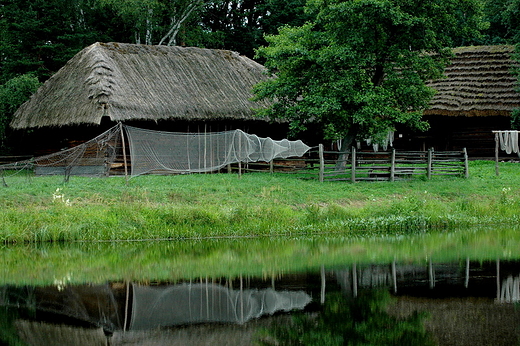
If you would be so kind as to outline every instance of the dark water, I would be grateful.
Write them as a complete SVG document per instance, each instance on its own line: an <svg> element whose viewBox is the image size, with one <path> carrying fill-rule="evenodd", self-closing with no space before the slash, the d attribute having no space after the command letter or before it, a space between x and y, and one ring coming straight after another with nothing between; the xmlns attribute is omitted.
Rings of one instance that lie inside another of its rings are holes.
<svg viewBox="0 0 520 346"><path fill-rule="evenodd" d="M337 265L304 271L260 276L236 275L229 277L141 281L121 280L73 285L65 281L55 281L52 285L34 286L16 284L0 286L0 341L5 345L348 345L520 345L520 261L475 261L464 259L456 262L393 263Z"/></svg>

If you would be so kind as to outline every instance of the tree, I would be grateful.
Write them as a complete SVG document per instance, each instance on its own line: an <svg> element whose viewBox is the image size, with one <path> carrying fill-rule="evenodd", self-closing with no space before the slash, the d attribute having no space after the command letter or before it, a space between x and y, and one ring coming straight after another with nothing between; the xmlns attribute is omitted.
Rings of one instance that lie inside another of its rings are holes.
<svg viewBox="0 0 520 346"><path fill-rule="evenodd" d="M277 34L265 37L269 45L257 49L257 57L266 59L266 66L273 77L255 87L256 99L269 99L274 102L270 109L259 111L260 116L288 119L292 132L299 132L311 126L320 126L327 139L344 139L344 148L348 148L354 139L372 138L379 141L398 124L405 124L415 129L424 130L428 125L421 118L434 92L424 84L427 80L441 77L445 65L451 53L447 48L462 41L471 39L479 34L481 18L481 2L473 0L434 0L430 1L412 0L314 0L308 2L306 10L315 19L301 26L283 26Z"/></svg>
<svg viewBox="0 0 520 346"><path fill-rule="evenodd" d="M488 44L516 44L520 42L520 0L484 0L485 3L484 10L486 20L490 22L489 27L485 32L485 35L483 43Z"/></svg>
<svg viewBox="0 0 520 346"><path fill-rule="evenodd" d="M189 45L220 49L227 49L235 51L252 58L255 54L254 50L265 44L264 34L276 34L279 26L288 25L302 25L309 18L303 11L305 0L214 0L206 3L188 25L189 29L185 31L186 43Z"/></svg>
<svg viewBox="0 0 520 346"><path fill-rule="evenodd" d="M198 9L204 4L204 0L194 0L190 1L170 1L170 5L167 12L168 12L169 24L170 22L169 28L165 35L160 39L159 45L166 43L168 45L177 45L177 36L181 28L181 25L187 21L194 12Z"/></svg>
<svg viewBox="0 0 520 346"><path fill-rule="evenodd" d="M0 150L6 150L6 141L8 132L8 125L18 107L28 99L38 88L40 84L37 78L32 74L26 74L14 78L10 80L4 85L0 85Z"/></svg>
<svg viewBox="0 0 520 346"><path fill-rule="evenodd" d="M102 5L115 11L126 24L133 26L135 43L167 45L177 45L177 36L182 24L186 22L194 12L202 6L206 1L202 0L98 0Z"/></svg>
<svg viewBox="0 0 520 346"><path fill-rule="evenodd" d="M3 0L0 9L0 84L17 76L31 72L35 74L42 82L60 68L74 55L86 46L98 41L107 41L115 38L110 35L119 29L117 23L113 23L111 13L101 10L96 4L96 0Z"/></svg>

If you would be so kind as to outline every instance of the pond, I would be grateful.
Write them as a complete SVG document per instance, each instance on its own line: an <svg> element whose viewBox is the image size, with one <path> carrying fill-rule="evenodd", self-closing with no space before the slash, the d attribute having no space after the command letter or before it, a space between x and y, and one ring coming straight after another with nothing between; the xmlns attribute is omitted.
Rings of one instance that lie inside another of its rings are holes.
<svg viewBox="0 0 520 346"><path fill-rule="evenodd" d="M0 341L7 345L184 345L343 345L346 339L352 345L514 345L520 341L520 258L515 234L519 230L511 227L496 227L492 229L474 229L409 236L361 239L326 236L310 236L281 239L255 238L170 241L49 244L31 244L2 247L0 253L3 265L0 271Z"/></svg>

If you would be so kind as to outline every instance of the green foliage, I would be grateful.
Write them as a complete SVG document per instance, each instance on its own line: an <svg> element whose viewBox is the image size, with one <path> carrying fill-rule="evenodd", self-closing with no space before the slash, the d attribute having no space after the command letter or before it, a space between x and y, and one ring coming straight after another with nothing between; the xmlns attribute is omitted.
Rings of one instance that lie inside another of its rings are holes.
<svg viewBox="0 0 520 346"><path fill-rule="evenodd" d="M32 74L26 74L14 78L8 81L4 85L0 85L0 150L5 150L5 143L9 130L8 125L11 120L14 113L22 103L23 103L36 91L40 84L37 78Z"/></svg>
<svg viewBox="0 0 520 346"><path fill-rule="evenodd" d="M516 0L485 0L485 19L489 22L489 27L485 31L485 35L483 38L482 43L487 44L515 44L520 42L520 1Z"/></svg>
<svg viewBox="0 0 520 346"><path fill-rule="evenodd" d="M285 325L277 325L265 333L275 340L267 338L259 341L259 345L282 345L286 346L295 345L347 345L351 346L362 345L375 345L386 346L397 345L410 346L421 345L425 346L434 344L432 337L424 330L423 321L426 316L415 313L409 317L401 319L389 315L385 308L391 299L388 291L378 290L363 290L357 298L349 299L339 292L331 293L326 295L323 311L316 316L303 313L298 313L294 318L293 323Z"/></svg>
<svg viewBox="0 0 520 346"><path fill-rule="evenodd" d="M379 139L397 124L406 124L415 129L427 129L427 124L420 119L434 92L425 86L426 80L440 77L449 54L445 47L456 45L458 37L473 37L478 35L481 16L480 1L469 1L441 0L428 2L391 0L329 1L308 1L307 10L314 20L301 26L280 28L279 34L265 36L269 45L258 49L256 57L266 59L266 66L275 77L255 87L256 99L277 100L269 110L261 111L259 115L288 119L294 132L302 131L312 124L321 126L327 137L333 139L352 137Z"/></svg>
<svg viewBox="0 0 520 346"><path fill-rule="evenodd" d="M67 62L73 55L86 46L97 41L107 41L114 29L118 29L119 25L112 22L113 14L109 11L102 11L95 0L7 0L2 2L0 9L0 84L16 76L33 71L41 82L46 79Z"/></svg>
<svg viewBox="0 0 520 346"><path fill-rule="evenodd" d="M288 24L293 25L301 25L310 17L303 11L305 0L219 0L207 2L196 17L186 24L184 35L186 35L186 45L233 50L250 57L254 57L254 49L266 44L263 35L268 34L275 34L280 26Z"/></svg>

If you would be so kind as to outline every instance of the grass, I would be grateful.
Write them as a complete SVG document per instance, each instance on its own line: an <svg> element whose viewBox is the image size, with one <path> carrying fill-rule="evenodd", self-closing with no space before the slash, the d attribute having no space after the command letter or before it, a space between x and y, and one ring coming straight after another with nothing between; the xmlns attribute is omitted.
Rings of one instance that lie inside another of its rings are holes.
<svg viewBox="0 0 520 346"><path fill-rule="evenodd" d="M39 177L17 176L6 178L7 187L0 187L0 242L5 243L131 240L175 239L216 237L291 236L318 234L333 234L337 236L364 237L421 233L426 231L485 225L518 223L520 215L520 165L513 163L501 163L499 176L495 175L494 162L476 161L470 163L470 179L435 177L431 180L418 179L410 181L388 182L361 182L353 184L344 182L319 182L299 179L291 175L252 173L239 177L229 174L214 174L167 176L144 176L131 179L127 185L122 177L103 178L71 177L68 183L63 183L63 177Z"/></svg>

